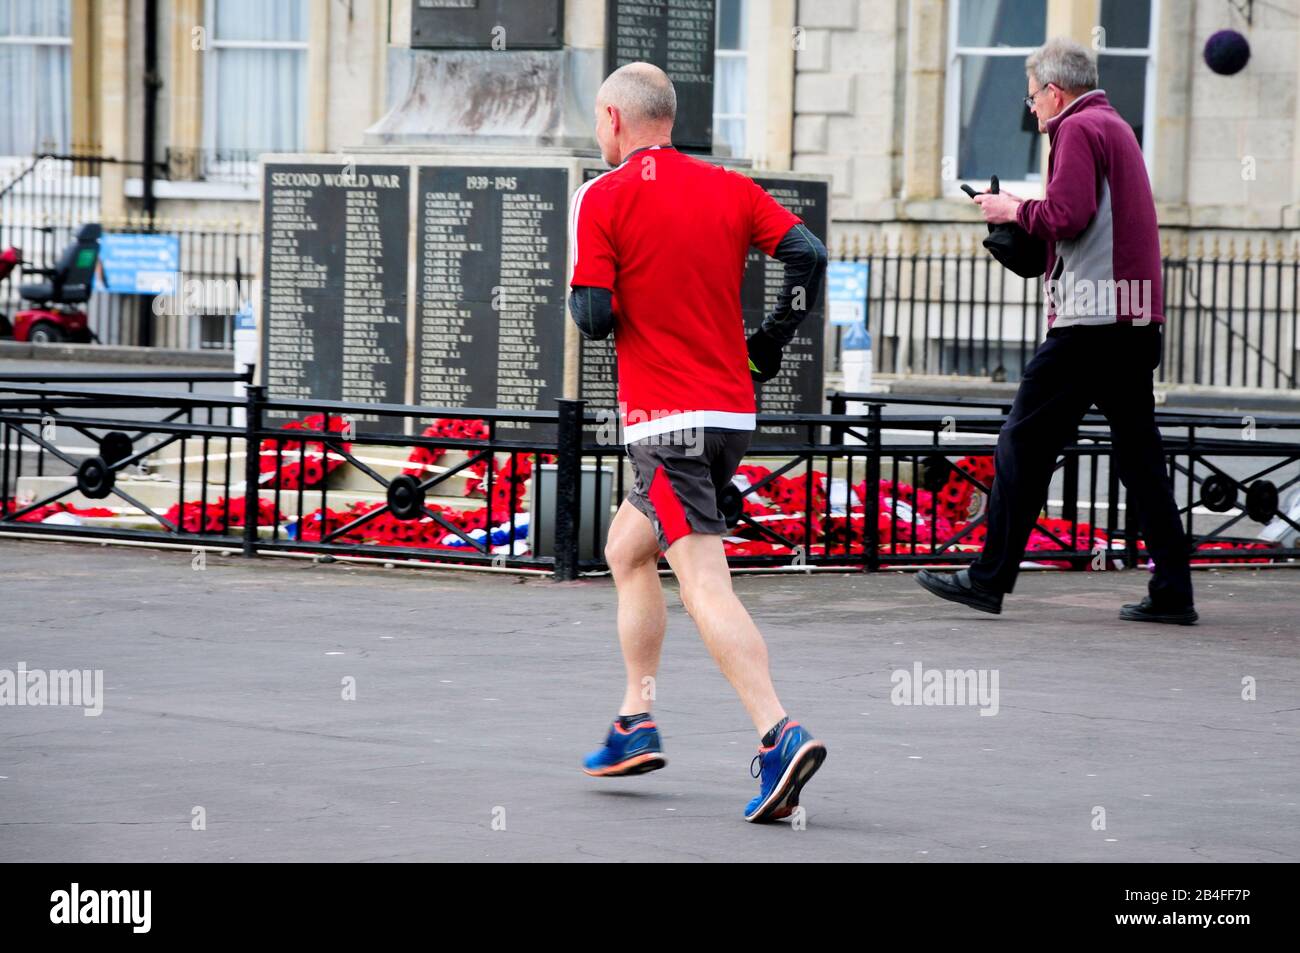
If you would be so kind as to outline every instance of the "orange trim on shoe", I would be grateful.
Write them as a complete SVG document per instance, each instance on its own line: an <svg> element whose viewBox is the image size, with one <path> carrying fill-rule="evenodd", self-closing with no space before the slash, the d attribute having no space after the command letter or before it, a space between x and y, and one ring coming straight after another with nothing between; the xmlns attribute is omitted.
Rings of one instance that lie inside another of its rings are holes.
<svg viewBox="0 0 1300 953"><path fill-rule="evenodd" d="M781 733L776 740L773 745L764 747L760 743L759 750L760 752L764 752L774 750L779 744L781 739L789 729L800 726L798 722L790 722L783 728Z"/></svg>
<svg viewBox="0 0 1300 953"><path fill-rule="evenodd" d="M595 771L584 768L584 772L590 776L609 776L624 773L630 769L652 761L662 761L661 767L667 763L661 752L647 752L616 764Z"/></svg>
<svg viewBox="0 0 1300 953"><path fill-rule="evenodd" d="M625 730L616 720L613 724L617 732L624 735L629 735L638 729L647 728L656 728L655 721L640 722Z"/></svg>

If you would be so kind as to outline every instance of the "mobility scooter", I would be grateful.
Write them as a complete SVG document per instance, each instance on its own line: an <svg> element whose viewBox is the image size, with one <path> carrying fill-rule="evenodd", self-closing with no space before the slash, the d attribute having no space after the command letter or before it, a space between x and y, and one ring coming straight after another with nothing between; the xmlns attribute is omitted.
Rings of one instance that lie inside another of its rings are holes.
<svg viewBox="0 0 1300 953"><path fill-rule="evenodd" d="M20 250L12 247L0 252L0 281L22 264L25 276L42 275L46 280L18 286L19 297L33 306L16 311L12 323L0 313L0 337L12 336L15 341L38 343L87 342L95 339L83 306L88 302L93 290L93 280L98 260L101 226L95 222L80 226L74 241L64 250L54 267L39 269L23 265Z"/></svg>

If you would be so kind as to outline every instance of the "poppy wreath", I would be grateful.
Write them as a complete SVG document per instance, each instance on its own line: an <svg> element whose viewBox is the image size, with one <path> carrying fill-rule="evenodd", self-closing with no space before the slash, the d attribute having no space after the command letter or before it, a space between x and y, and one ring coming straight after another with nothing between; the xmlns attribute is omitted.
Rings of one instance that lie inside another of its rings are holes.
<svg viewBox="0 0 1300 953"><path fill-rule="evenodd" d="M781 511L777 508L752 495L742 496L742 509L744 514L753 517L765 517L779 514Z"/></svg>
<svg viewBox="0 0 1300 953"><path fill-rule="evenodd" d="M243 527L245 519L245 497L230 498L218 497L215 501L206 503L206 512L200 501L187 501L183 508L175 503L162 515L165 520L187 532L220 532L229 528ZM107 507L82 507L61 502L55 502L38 508L18 518L18 522L41 522L53 515L63 513L84 517L97 518L121 516L119 512ZM258 525L273 525L283 518L278 514L271 500L259 500ZM7 513L15 512L22 507L14 499L4 500L3 510Z"/></svg>
<svg viewBox="0 0 1300 953"><path fill-rule="evenodd" d="M1233 548L1252 549L1267 549L1272 547L1267 543L1236 543L1224 541L1202 542L1197 548L1197 552L1203 552ZM1194 558L1189 561L1194 564L1220 562L1263 563L1268 563L1273 560L1269 557L1220 557L1208 556L1204 558Z"/></svg>
<svg viewBox="0 0 1300 953"><path fill-rule="evenodd" d="M183 508L174 503L163 515L166 520L184 532L195 533L218 533L234 527L244 527L246 497L232 498L228 501L221 496L214 502L186 501ZM276 511L272 500L258 499L257 525L274 525L284 518Z"/></svg>
<svg viewBox="0 0 1300 953"><path fill-rule="evenodd" d="M744 540L745 541L726 543L726 549L729 556L768 556L790 553L789 547L764 541Z"/></svg>
<svg viewBox="0 0 1300 953"><path fill-rule="evenodd" d="M759 522L763 529L780 535L802 546L805 535L804 513L810 510L815 514L824 513L826 506L826 477L823 471L813 471L811 505L809 501L807 476L788 477L778 476L759 489L742 496L742 512ZM728 554L738 556L789 554L793 552L791 547L771 541L768 537L749 527L735 531L759 538L731 537L724 545ZM770 468L754 465L740 465L735 472L753 486L771 477ZM814 518L813 531L815 540L825 536L823 526ZM813 544L807 550L810 555L823 551L823 545Z"/></svg>
<svg viewBox="0 0 1300 953"><path fill-rule="evenodd" d="M17 518L17 522L33 522L38 523L57 513L68 513L72 515L91 517L109 517L117 515L112 509L105 507L79 507L75 505L61 502L54 502L37 508ZM4 501L3 510L6 514L16 512L25 505L14 499L8 499Z"/></svg>
<svg viewBox="0 0 1300 953"><path fill-rule="evenodd" d="M508 504L512 489L517 500L522 497L526 488L526 482L531 473L531 462L527 453L516 453L510 455L502 465L493 467L493 505ZM485 458L476 462L468 468L473 475L465 481L464 495L468 496L486 493L487 483L485 477L489 460Z"/></svg>
<svg viewBox="0 0 1300 953"><path fill-rule="evenodd" d="M827 551L833 553L850 553L861 550L865 543L865 517L855 514L848 516L834 516L824 522L822 539ZM882 528L888 525L888 521L884 514L880 514L879 522Z"/></svg>
<svg viewBox="0 0 1300 953"><path fill-rule="evenodd" d="M533 473L533 454L528 452L518 452L508 455L506 460L493 470L492 505L494 511L509 511L511 507L511 495L515 498L513 508L516 512L522 509L522 500L526 493L528 481ZM466 480L464 495L486 494L487 485L486 476L488 459L477 461L468 468L473 476ZM539 454L542 463L553 463L557 456L553 454Z"/></svg>
<svg viewBox="0 0 1300 953"><path fill-rule="evenodd" d="M960 532L971 519L970 509L977 489L969 480L973 479L987 486L993 475L993 457L965 457L957 461L943 488L936 493L901 482L880 479L877 486L877 540L881 548L905 547L915 551L933 550ZM827 514L827 475L822 471L812 471L812 496L809 500L807 476L777 477L758 490L743 497L743 511L752 517L763 517L762 526L798 542L804 538L804 513L812 513L815 543L808 552L859 552L866 543L863 500L867 499L867 484L865 480L851 486L856 495L847 515ZM734 555L748 555L791 552L790 548L767 540L733 539L727 543L727 552ZM770 468L742 464L736 472L753 486L771 476ZM967 551L983 544L982 524L953 548ZM753 530L736 530L752 536Z"/></svg>
<svg viewBox="0 0 1300 953"><path fill-rule="evenodd" d="M487 423L480 419L444 418L436 420L422 431L421 437L432 438L486 440L490 432ZM427 472L424 468L435 464L446 454L446 448L417 445L412 450L404 474L422 476Z"/></svg>
<svg viewBox="0 0 1300 953"><path fill-rule="evenodd" d="M428 517L417 520L399 520L388 512L382 512L332 542L409 547L454 551L458 548L442 542L449 532L444 525ZM342 512L327 508L306 514L301 522L301 539L305 542L316 542L361 516L380 508L384 504L356 502ZM473 530L487 528L489 521L488 507L484 506L469 510L436 503L426 503L426 508L467 534ZM508 512L494 511L490 518L493 525L510 521Z"/></svg>
<svg viewBox="0 0 1300 953"><path fill-rule="evenodd" d="M277 511L272 500L257 498L256 525L275 525L283 521L283 515ZM229 527L243 527L246 523L247 496L229 499Z"/></svg>
<svg viewBox="0 0 1300 953"><path fill-rule="evenodd" d="M274 475L279 461L279 489L318 489L326 476L344 463L335 453L326 454L324 444L318 440L285 440L277 438L264 440L260 446L259 469L263 475L262 486L276 486ZM299 421L289 421L282 426L283 430L341 433L347 428L347 421L342 416L330 415L327 422L324 414L312 414ZM351 452L351 443L343 442L340 446L344 452Z"/></svg>
<svg viewBox="0 0 1300 953"><path fill-rule="evenodd" d="M331 508L317 509L305 515L300 522L300 539L305 542L319 542L325 537L370 511L379 508L383 504L355 502L344 511L336 511ZM364 542L373 520L356 528L332 542L360 544Z"/></svg>
<svg viewBox="0 0 1300 953"><path fill-rule="evenodd" d="M932 515L936 518L944 512L938 508L936 495L926 489L918 489L909 484L891 481L881 480L878 484L877 493L880 511L888 513L895 518L911 523L911 511L916 511L918 522L931 520ZM867 489L866 480L854 486L858 499L864 501L867 497Z"/></svg>
<svg viewBox="0 0 1300 953"><path fill-rule="evenodd" d="M727 552L729 556L762 556L791 555L793 551L790 547L761 540L746 540L727 544ZM813 555L819 555L824 551L824 547L817 545L808 547L808 554Z"/></svg>
<svg viewBox="0 0 1300 953"><path fill-rule="evenodd" d="M955 464L944 487L939 491L938 512L951 521L964 521L971 518L970 508L972 499L978 490L972 480L990 488L994 473L994 458L990 456L960 458Z"/></svg>
<svg viewBox="0 0 1300 953"><path fill-rule="evenodd" d="M800 514L810 511L823 512L826 504L825 483L825 474L814 470L812 482L812 495L810 500L808 493L807 481L805 477L776 477L758 493L767 499L782 512L793 514Z"/></svg>

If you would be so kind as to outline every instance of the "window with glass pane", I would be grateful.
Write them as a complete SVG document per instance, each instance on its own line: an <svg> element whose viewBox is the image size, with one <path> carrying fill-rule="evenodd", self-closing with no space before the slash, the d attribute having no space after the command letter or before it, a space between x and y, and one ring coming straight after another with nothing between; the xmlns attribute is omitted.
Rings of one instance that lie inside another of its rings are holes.
<svg viewBox="0 0 1300 953"><path fill-rule="evenodd" d="M959 0L954 54L956 77L956 101L948 107L957 110L957 177L965 179L985 179L994 174L1007 181L1037 180L1040 176L1040 136L1022 101L1027 87L1023 60L1046 40L1046 0Z"/></svg>
<svg viewBox="0 0 1300 953"><path fill-rule="evenodd" d="M66 153L69 149L71 117L71 0L0 0L0 89L4 89L7 101L0 113L0 155L30 155L39 151Z"/></svg>
<svg viewBox="0 0 1300 953"><path fill-rule="evenodd" d="M745 44L747 0L719 0L716 17L717 28L713 117L713 141L727 144L735 156L746 156L747 60Z"/></svg>
<svg viewBox="0 0 1300 953"><path fill-rule="evenodd" d="M1099 86L1104 89L1110 103L1132 127L1139 143L1143 145L1146 120L1147 75L1149 70L1152 0L1102 0L1100 11L1103 47L1098 56Z"/></svg>
<svg viewBox="0 0 1300 953"><path fill-rule="evenodd" d="M208 142L220 161L223 156L238 158L264 151L294 151L302 148L305 113L307 26L307 0L211 0L211 73L207 106Z"/></svg>
<svg viewBox="0 0 1300 953"><path fill-rule="evenodd" d="M1110 48L1146 49L1149 45L1151 21L1151 0L1102 0L1100 11L1100 25L1103 30L1104 46Z"/></svg>

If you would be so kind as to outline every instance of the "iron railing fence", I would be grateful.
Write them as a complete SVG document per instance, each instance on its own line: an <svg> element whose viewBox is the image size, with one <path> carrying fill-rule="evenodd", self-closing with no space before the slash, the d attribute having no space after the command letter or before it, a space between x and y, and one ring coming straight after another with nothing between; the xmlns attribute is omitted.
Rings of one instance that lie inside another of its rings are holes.
<svg viewBox="0 0 1300 953"><path fill-rule="evenodd" d="M609 437L605 415L588 412L581 401L562 400L554 412L272 400L245 375L163 373L107 382L102 375L0 375L0 531L233 547L245 553L291 553L540 570L564 578L605 570L604 542L609 520L632 484L623 446ZM1003 403L835 393L828 415L760 415L754 441L722 508L734 518L727 544L732 565L738 569L874 570L970 562L980 549L997 432L1005 419ZM1170 472L1198 564L1295 562L1300 553L1300 417L1162 411L1158 415ZM1140 565L1144 557L1103 418L1089 415L1061 453L1028 558L1060 568L1099 569ZM195 383L246 385L243 396L200 393ZM133 389L143 383L187 386L185 391Z"/></svg>
<svg viewBox="0 0 1300 953"><path fill-rule="evenodd" d="M1022 279L1001 267L978 244L984 233L982 229L948 233L934 240L924 233L918 242L872 242L851 250L841 243L833 260L867 265L866 325L872 336L872 367L875 374L960 376L1017 381L1045 332L1046 320L1042 281ZM1264 238L1201 238L1178 234L1164 240L1163 279L1166 325L1163 360L1156 377L1161 383L1284 390L1300 387L1300 260L1295 245ZM832 326L828 339L828 369L840 370L843 362L844 326Z"/></svg>
<svg viewBox="0 0 1300 953"><path fill-rule="evenodd" d="M0 248L17 247L27 269L51 267L84 223L100 222L105 233L144 233L175 236L178 257L173 294L164 295L115 293L111 288L97 290L86 307L90 328L98 342L113 345L155 346L188 350L232 349L234 316L241 301L248 300L261 260L261 222L233 218L207 219L148 216L138 212L105 217L100 192L106 169L113 168L139 176L143 163L81 151L66 154L40 153L21 166L8 181L0 184ZM18 288L29 280L21 267L0 281L0 312L9 315L32 306L21 298ZM178 152L156 166L160 177L190 174L191 159ZM237 160L247 166L248 155L240 155ZM229 167L224 156L216 167Z"/></svg>

